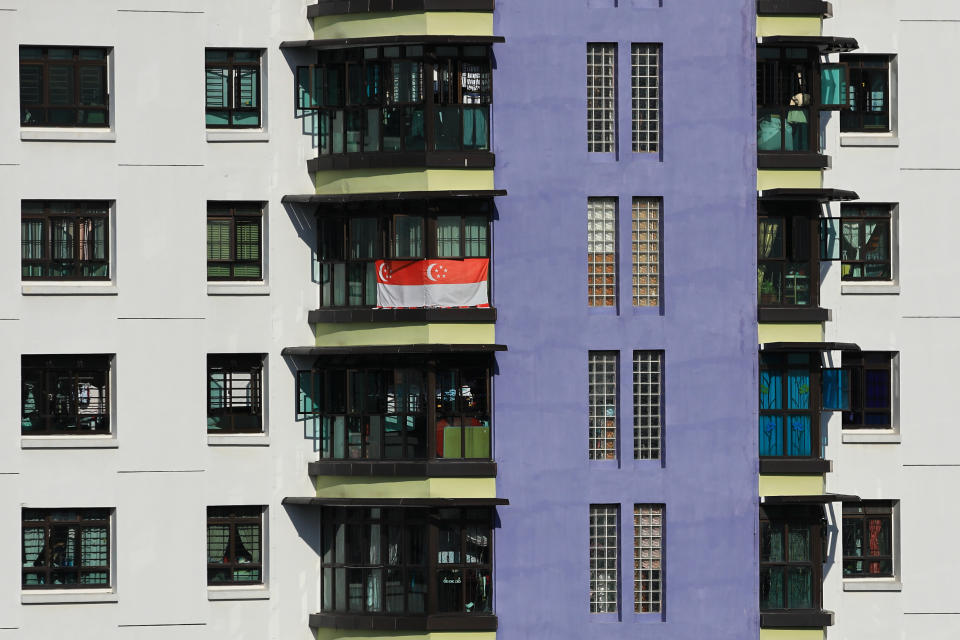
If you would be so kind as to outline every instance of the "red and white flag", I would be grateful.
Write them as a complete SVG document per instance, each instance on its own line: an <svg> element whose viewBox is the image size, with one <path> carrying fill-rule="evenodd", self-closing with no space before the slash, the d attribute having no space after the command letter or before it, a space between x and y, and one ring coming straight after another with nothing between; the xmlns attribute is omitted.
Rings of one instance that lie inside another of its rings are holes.
<svg viewBox="0 0 960 640"><path fill-rule="evenodd" d="M377 304L379 308L441 307L489 307L487 288L489 258L471 258L460 260L380 260L376 261L377 277Z"/></svg>

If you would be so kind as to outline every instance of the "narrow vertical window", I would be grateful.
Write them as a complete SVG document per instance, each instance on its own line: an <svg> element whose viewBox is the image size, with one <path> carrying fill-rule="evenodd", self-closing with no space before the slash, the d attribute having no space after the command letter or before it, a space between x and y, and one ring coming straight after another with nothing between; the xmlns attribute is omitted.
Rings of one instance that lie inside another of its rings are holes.
<svg viewBox="0 0 960 640"><path fill-rule="evenodd" d="M615 120L615 93L616 45L608 43L589 43L587 47L587 114L588 152L613 152L615 148L616 133Z"/></svg>
<svg viewBox="0 0 960 640"><path fill-rule="evenodd" d="M617 202L616 198L588 198L588 223L587 227L588 239L588 306L616 306L616 218Z"/></svg>
<svg viewBox="0 0 960 640"><path fill-rule="evenodd" d="M618 354L614 352L590 352L588 364L589 390L589 459L615 459L617 438L617 386Z"/></svg>
<svg viewBox="0 0 960 640"><path fill-rule="evenodd" d="M658 460L661 456L661 423L662 365L663 353L659 351L635 351L633 366L634 428L634 458Z"/></svg>
<svg viewBox="0 0 960 640"><path fill-rule="evenodd" d="M616 613L618 602L617 586L618 576L618 533L619 509L618 505L590 505L590 613Z"/></svg>
<svg viewBox="0 0 960 640"><path fill-rule="evenodd" d="M632 214L632 265L633 305L638 307L649 306L655 307L660 305L660 255L661 251L660 224L660 200L656 198L642 198L638 197L633 199Z"/></svg>
<svg viewBox="0 0 960 640"><path fill-rule="evenodd" d="M663 526L664 504L634 504L634 613L655 613L661 611L663 596L662 583L663 561Z"/></svg>
<svg viewBox="0 0 960 640"><path fill-rule="evenodd" d="M654 153L660 151L660 74L661 44L633 44L631 52L632 112L632 151L642 153Z"/></svg>

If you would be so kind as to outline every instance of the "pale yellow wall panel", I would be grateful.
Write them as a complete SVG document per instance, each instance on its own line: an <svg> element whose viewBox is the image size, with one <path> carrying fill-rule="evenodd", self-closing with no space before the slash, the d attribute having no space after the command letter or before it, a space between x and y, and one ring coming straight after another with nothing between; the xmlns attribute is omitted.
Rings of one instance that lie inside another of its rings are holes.
<svg viewBox="0 0 960 640"><path fill-rule="evenodd" d="M496 478L388 478L345 476L317 476L315 482L317 497L332 498L496 498Z"/></svg>
<svg viewBox="0 0 960 640"><path fill-rule="evenodd" d="M332 39L374 37L393 35L443 35L466 36L493 36L493 14L489 12L433 12L411 11L405 12L348 14L318 17L314 19L314 37L321 40Z"/></svg>
<svg viewBox="0 0 960 640"><path fill-rule="evenodd" d="M315 175L316 193L325 195L336 194L444 190L494 190L494 171L486 169L360 169L339 171L318 171Z"/></svg>
<svg viewBox="0 0 960 640"><path fill-rule="evenodd" d="M825 636L824 630L820 629L761 629L759 634L760 640L824 640Z"/></svg>
<svg viewBox="0 0 960 640"><path fill-rule="evenodd" d="M758 190L762 190L778 188L822 188L822 172L818 170L758 170Z"/></svg>
<svg viewBox="0 0 960 640"><path fill-rule="evenodd" d="M758 325L758 343L763 344L773 342L823 342L823 328L821 324L812 323L806 324L772 323L763 323Z"/></svg>
<svg viewBox="0 0 960 640"><path fill-rule="evenodd" d="M821 17L805 16L762 16L757 18L757 36L761 37L782 35L801 36L820 36L822 31L822 21Z"/></svg>
<svg viewBox="0 0 960 640"><path fill-rule="evenodd" d="M363 346L405 344L495 344L495 325L491 323L316 323L315 328L316 346Z"/></svg>
<svg viewBox="0 0 960 640"><path fill-rule="evenodd" d="M759 479L759 496L809 495L820 495L824 493L824 481L822 475L798 475L760 474Z"/></svg>

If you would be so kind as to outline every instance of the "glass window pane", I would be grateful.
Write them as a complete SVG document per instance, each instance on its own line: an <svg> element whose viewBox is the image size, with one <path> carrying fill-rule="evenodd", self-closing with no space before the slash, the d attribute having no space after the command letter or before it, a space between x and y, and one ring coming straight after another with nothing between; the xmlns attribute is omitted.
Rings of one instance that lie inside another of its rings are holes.
<svg viewBox="0 0 960 640"><path fill-rule="evenodd" d="M460 244L460 232L461 218L458 216L441 216L437 218L437 256L443 258L456 258L461 257Z"/></svg>

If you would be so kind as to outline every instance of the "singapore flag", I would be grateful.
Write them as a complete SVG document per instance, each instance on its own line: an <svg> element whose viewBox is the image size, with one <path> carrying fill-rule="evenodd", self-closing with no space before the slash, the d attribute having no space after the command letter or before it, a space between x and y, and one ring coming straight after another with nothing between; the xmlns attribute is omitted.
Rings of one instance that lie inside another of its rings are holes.
<svg viewBox="0 0 960 640"><path fill-rule="evenodd" d="M407 261L403 260L380 260L376 261L377 275L377 303L379 308L448 307L489 307L487 289L489 258L469 258L461 260L440 259Z"/></svg>

